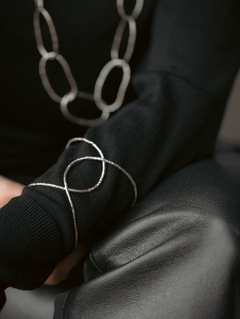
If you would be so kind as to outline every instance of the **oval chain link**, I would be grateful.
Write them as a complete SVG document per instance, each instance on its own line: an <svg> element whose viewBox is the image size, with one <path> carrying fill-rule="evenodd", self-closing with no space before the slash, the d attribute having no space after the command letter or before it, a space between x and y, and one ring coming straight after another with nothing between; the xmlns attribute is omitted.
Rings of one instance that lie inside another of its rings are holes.
<svg viewBox="0 0 240 319"><path fill-rule="evenodd" d="M104 122L109 118L110 113L114 112L120 108L123 104L127 88L129 84L131 76L131 71L129 63L134 51L137 34L136 20L140 14L143 8L144 0L136 0L136 3L131 14L126 14L124 0L116 0L118 13L121 19L116 31L110 53L111 59L102 69L96 81L93 94L78 91L78 87L68 63L65 59L59 52L58 38L54 23L49 13L44 6L44 0L34 0L36 8L34 15L34 31L38 50L41 55L39 66L39 72L42 83L47 93L51 99L60 104L60 109L63 115L69 120L77 124L85 126L94 126ZM55 59L61 66L70 86L70 91L62 97L56 93L52 87L47 74L46 66L47 62ZM93 101L97 107L102 113L100 117L95 119L84 119L74 115L68 110L68 104L77 98L81 98ZM120 67L123 72L122 80L119 86L114 103L108 104L102 99L102 92L108 76L114 67ZM52 51L48 51L44 45L40 19L41 15L43 17L48 27L52 43ZM120 49L124 34L124 30L128 27L129 31L127 45L123 58L120 58Z"/></svg>
<svg viewBox="0 0 240 319"><path fill-rule="evenodd" d="M73 99L77 96L78 88L70 69L69 65L62 55L59 54L55 52L49 52L42 56L40 60L39 67L39 72L42 82L43 85L48 94L52 99L53 100L59 103L61 102L62 98L62 97L56 94L51 85L48 78L46 70L46 65L48 60L57 60L62 67L63 70L65 74L71 88L70 92L66 94L70 94L72 99Z"/></svg>
<svg viewBox="0 0 240 319"><path fill-rule="evenodd" d="M133 18L135 20L137 19L141 12L143 8L144 2L144 0L136 0L136 3L134 8L131 14L129 15L127 15L124 8L124 4L125 0L117 0L117 9L120 16L123 20L128 20L129 18Z"/></svg>
<svg viewBox="0 0 240 319"><path fill-rule="evenodd" d="M108 62L104 67L101 72L96 82L94 90L94 99L96 104L98 108L104 112L113 112L120 108L123 103L123 102L125 95L131 76L131 72L130 67L128 63L121 59L113 59ZM102 98L102 93L103 87L107 77L111 71L114 67L121 67L123 71L123 75L121 83L118 90L117 96L115 102L109 105L104 102Z"/></svg>
<svg viewBox="0 0 240 319"><path fill-rule="evenodd" d="M71 94L72 93L67 93L62 99L60 103L60 108L63 115L70 121L82 126L91 126L98 125L103 123L109 118L110 114L109 112L105 112L103 111L100 117L95 119L84 119L77 116L76 116L70 112L67 105L75 99ZM94 102L94 100L93 95L88 93L79 91L77 94L77 97L80 98Z"/></svg>
<svg viewBox="0 0 240 319"><path fill-rule="evenodd" d="M52 51L56 53L58 53L58 39L54 24L51 17L48 12L44 7L40 7L35 10L34 17L34 28L37 45L38 50L41 55L43 56L47 54L48 52L44 46L40 24L40 16L41 14L44 18L48 26L50 35L51 35L52 45Z"/></svg>
<svg viewBox="0 0 240 319"><path fill-rule="evenodd" d="M129 29L129 33L128 44L124 55L123 60L128 63L130 60L132 56L134 50L136 39L137 30L136 28L136 24L135 19L131 18L128 20L121 20L117 29L111 51L111 56L112 60L115 59L119 59L119 53L121 42L123 38L123 34L126 27L128 24Z"/></svg>

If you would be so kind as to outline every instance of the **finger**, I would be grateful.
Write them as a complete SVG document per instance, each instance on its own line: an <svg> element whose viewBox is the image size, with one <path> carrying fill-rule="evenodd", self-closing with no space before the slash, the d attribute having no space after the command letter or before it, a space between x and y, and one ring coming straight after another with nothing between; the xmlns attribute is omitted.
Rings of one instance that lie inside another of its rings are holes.
<svg viewBox="0 0 240 319"><path fill-rule="evenodd" d="M0 208L7 204L12 198L21 195L24 185L21 184L11 180L5 177L0 175Z"/></svg>
<svg viewBox="0 0 240 319"><path fill-rule="evenodd" d="M71 254L61 261L58 264L52 273L49 277L45 282L44 284L47 285L56 285L65 280L68 278L69 274L73 268L77 265L82 258L85 253L86 249L85 243L81 242L83 243L79 243L77 247Z"/></svg>

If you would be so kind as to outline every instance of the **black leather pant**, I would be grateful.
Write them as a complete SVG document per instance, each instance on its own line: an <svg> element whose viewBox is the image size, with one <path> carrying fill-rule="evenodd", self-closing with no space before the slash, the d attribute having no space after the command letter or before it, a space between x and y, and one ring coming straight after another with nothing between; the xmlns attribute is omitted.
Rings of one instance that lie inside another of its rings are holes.
<svg viewBox="0 0 240 319"><path fill-rule="evenodd" d="M75 318L88 319L121 319L125 318L138 319L148 318L153 319L204 319L239 318L237 297L238 281L237 277L240 200L238 185L230 182L224 172L215 162L208 160L191 165L180 171L162 183L151 192L132 209L117 228L106 238L94 247L85 264L85 283L71 290L57 299L54 319L71 319Z"/></svg>

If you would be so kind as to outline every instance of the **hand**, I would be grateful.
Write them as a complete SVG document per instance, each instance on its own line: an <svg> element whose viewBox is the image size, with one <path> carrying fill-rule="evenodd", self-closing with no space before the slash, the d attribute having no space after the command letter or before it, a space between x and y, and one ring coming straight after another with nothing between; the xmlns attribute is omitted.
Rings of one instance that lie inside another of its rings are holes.
<svg viewBox="0 0 240 319"><path fill-rule="evenodd" d="M45 285L56 285L63 281L67 279L71 270L76 266L81 259L85 253L86 249L84 242L81 242L71 254L64 259L58 263L54 270L47 280L45 281Z"/></svg>
<svg viewBox="0 0 240 319"><path fill-rule="evenodd" d="M56 285L67 278L72 270L78 263L85 254L86 248L84 243L79 243L75 250L68 256L57 264L57 265L45 283L47 285ZM22 191L25 186L19 183L9 179L1 175L0 176L0 208L7 204L12 198L21 195Z"/></svg>
<svg viewBox="0 0 240 319"><path fill-rule="evenodd" d="M0 208L7 204L12 198L17 196L21 195L24 185L21 184L17 182L11 180L7 178L0 175Z"/></svg>

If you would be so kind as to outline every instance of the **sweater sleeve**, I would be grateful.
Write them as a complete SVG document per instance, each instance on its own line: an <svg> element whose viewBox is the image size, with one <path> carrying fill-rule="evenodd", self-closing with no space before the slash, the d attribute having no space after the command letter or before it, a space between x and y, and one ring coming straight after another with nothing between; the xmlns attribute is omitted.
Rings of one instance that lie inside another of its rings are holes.
<svg viewBox="0 0 240 319"><path fill-rule="evenodd" d="M212 0L214 1L183 0L176 4L174 0L163 0L158 2L153 14L151 38L147 54L133 77L132 83L139 98L126 105L110 118L106 123L89 129L85 135L86 139L94 142L102 152L105 158L119 165L131 175L138 188L138 201L155 186L174 172L192 162L211 156L215 140L228 95L239 66L240 41L239 12L237 1ZM0 279L4 282L22 288L34 287L44 281L58 260L70 253L74 247L74 226L71 206L64 187L64 174L69 164L81 158L69 170L67 180L69 188L81 190L91 188L98 183L102 170L102 163L87 157L99 157L98 153L91 145L81 142L75 142L62 153L57 163L34 182L61 186L61 188L40 185L26 187L22 196L13 200L1 210L1 242ZM134 198L133 185L123 172L116 167L107 163L105 176L100 186L91 192L81 194L70 192L71 200L75 208L77 228L80 241L102 232L119 218L130 208Z"/></svg>

